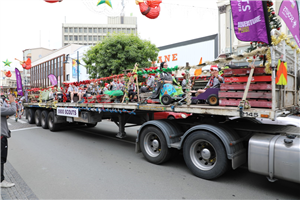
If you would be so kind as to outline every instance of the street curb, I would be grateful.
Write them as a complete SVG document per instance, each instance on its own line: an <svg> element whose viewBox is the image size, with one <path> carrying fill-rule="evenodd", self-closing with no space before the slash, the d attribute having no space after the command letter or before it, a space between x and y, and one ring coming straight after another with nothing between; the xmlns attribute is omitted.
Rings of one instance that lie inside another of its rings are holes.
<svg viewBox="0 0 300 200"><path fill-rule="evenodd" d="M4 166L4 172L5 180L15 183L15 186L10 188L1 188L1 199L5 200L16 199L26 199L38 200L38 198L29 187L18 173L14 168L8 161Z"/></svg>

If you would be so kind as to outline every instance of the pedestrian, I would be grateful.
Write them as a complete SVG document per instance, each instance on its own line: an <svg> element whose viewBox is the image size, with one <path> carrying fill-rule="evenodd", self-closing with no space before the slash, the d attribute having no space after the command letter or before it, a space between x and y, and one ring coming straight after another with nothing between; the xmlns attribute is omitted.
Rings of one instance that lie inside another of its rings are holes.
<svg viewBox="0 0 300 200"><path fill-rule="evenodd" d="M1 109L1 184L1 188L5 188L12 187L16 184L6 181L4 175L4 164L5 164L7 160L8 148L8 144L7 139L10 138L11 134L10 130L8 129L7 118L10 116L15 114L16 112L16 107L15 98L14 96L10 94L8 97L9 98L10 106L8 107L2 106Z"/></svg>

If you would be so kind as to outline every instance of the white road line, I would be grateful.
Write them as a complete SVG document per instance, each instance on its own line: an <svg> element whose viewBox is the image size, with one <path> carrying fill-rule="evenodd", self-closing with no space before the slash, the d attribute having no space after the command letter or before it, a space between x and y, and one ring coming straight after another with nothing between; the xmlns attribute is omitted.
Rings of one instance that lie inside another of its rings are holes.
<svg viewBox="0 0 300 200"><path fill-rule="evenodd" d="M10 125L12 124L8 122L7 123L9 127Z"/></svg>
<svg viewBox="0 0 300 200"><path fill-rule="evenodd" d="M18 123L19 122L23 124L27 123L28 122L18 119Z"/></svg>
<svg viewBox="0 0 300 200"><path fill-rule="evenodd" d="M29 128L25 128L12 130L10 131L13 132L20 131L34 129L39 129L42 127L31 127Z"/></svg>

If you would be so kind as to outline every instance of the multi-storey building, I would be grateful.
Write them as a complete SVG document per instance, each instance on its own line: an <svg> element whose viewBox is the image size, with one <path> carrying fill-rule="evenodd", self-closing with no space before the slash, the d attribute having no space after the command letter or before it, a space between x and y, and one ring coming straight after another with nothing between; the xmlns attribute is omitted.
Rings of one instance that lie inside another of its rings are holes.
<svg viewBox="0 0 300 200"><path fill-rule="evenodd" d="M121 23L121 17L108 17L108 24L72 24L66 23L62 24L62 46L65 46L69 44L91 45L95 45L97 43L102 41L108 34L113 32L120 33L122 32L128 34L133 33L137 33L137 17L124 17L124 24Z"/></svg>

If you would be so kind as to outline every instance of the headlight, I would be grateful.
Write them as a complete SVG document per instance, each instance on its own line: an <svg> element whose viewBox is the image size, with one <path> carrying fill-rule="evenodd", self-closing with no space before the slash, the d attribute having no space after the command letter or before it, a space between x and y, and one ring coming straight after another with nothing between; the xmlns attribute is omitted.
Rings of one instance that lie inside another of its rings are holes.
<svg viewBox="0 0 300 200"><path fill-rule="evenodd" d="M182 119L183 118L187 118L187 116L185 114L181 114Z"/></svg>

